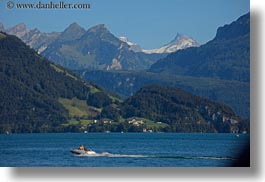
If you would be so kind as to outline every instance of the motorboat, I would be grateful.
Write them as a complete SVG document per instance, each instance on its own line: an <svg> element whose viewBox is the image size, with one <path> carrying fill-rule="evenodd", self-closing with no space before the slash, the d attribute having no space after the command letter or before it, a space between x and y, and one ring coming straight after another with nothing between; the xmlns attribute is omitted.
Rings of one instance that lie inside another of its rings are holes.
<svg viewBox="0 0 265 182"><path fill-rule="evenodd" d="M96 155L96 151L95 153L94 151L85 149L86 150L81 150L77 148L78 149L73 149L69 151L72 153L78 155Z"/></svg>

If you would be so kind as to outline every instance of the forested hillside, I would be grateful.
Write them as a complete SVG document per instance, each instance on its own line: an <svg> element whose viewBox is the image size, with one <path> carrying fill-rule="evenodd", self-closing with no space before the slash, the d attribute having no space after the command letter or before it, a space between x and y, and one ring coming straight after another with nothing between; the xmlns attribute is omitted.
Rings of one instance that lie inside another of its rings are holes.
<svg viewBox="0 0 265 182"><path fill-rule="evenodd" d="M232 109L225 105L216 103L208 100L204 98L193 95L191 93L172 87L151 85L153 86L147 86L141 89L134 95L125 100L121 109L125 118L135 116L149 119L158 122L162 122L171 125L171 131L178 132L239 132L248 131L247 123L238 117L236 115Z"/></svg>
<svg viewBox="0 0 265 182"><path fill-rule="evenodd" d="M57 131L62 127L61 124L66 122L70 117L70 110L66 107L64 102L60 102L62 98L70 100L75 98L86 103L94 93L102 91L89 84L87 84L78 77L61 67L57 66L40 56L32 49L27 46L20 40L14 36L7 35L3 33L0 33L0 81L1 85L0 94L0 133L8 131L13 132L34 132ZM107 93L102 95L108 97ZM94 111L97 114L101 111Z"/></svg>

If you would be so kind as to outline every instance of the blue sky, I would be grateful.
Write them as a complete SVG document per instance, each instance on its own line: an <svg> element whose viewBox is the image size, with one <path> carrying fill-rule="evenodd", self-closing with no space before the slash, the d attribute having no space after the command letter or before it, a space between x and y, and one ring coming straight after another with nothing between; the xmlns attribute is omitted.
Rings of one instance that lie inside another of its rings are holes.
<svg viewBox="0 0 265 182"><path fill-rule="evenodd" d="M210 40L215 36L217 28L222 25L230 23L249 11L249 0L65 0L64 3L87 3L91 4L91 9L87 10L46 10L12 9L10 10L5 7L8 0L0 0L0 21L4 24L6 28L13 26L23 21L29 28L39 28L42 32L62 31L71 23L76 22L86 29L101 23L105 24L114 35L119 36L126 36L132 41L137 43L146 49L157 48L167 43L173 39L178 32L192 37L202 44ZM36 2L40 1L20 0L19 3ZM51 1L42 0L43 3ZM53 2L58 2L61 0L53 0ZM13 2L19 2L15 0Z"/></svg>

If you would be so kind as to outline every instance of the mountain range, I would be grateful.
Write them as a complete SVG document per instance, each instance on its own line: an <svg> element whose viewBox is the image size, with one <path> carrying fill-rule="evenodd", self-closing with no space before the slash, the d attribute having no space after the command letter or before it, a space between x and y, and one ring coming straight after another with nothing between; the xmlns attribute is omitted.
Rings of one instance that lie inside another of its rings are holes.
<svg viewBox="0 0 265 182"><path fill-rule="evenodd" d="M177 34L176 38L168 44L160 48L152 50L144 50L138 45L129 41L126 37L115 37L103 24L92 27L86 31L86 30L76 23L73 23L62 32L42 33L37 28L29 30L24 23L20 23L20 24L5 30L3 24L0 24L1 29L7 33L19 37L24 42L44 56L55 63L67 68L76 70L77 69L85 68L95 70L142 70L147 69L154 63L168 54L177 50L193 46L198 46L198 43L194 40L186 36L179 34Z"/></svg>
<svg viewBox="0 0 265 182"><path fill-rule="evenodd" d="M6 29L5 29L3 24L1 23L0 22L1 31L8 33L8 34L17 36L19 38L28 45L36 50L40 53L42 53L52 41L54 41L60 33L56 32L48 33L43 33L38 29L36 28L31 30L27 29L26 25L24 23L20 23L17 25L13 27Z"/></svg>
<svg viewBox="0 0 265 182"><path fill-rule="evenodd" d="M156 131L185 132L246 132L249 130L246 122L236 115L232 109L227 106L194 95L185 91L171 87L153 85L144 87L133 96L125 100L118 98L95 85L87 83L71 72L51 62L37 53L15 36L0 33L0 81L1 85L0 96L0 133L64 132L74 131L78 132L86 130L91 131L138 131L144 127L152 127L157 126ZM140 126L136 126L127 122L132 118L140 118L145 122Z"/></svg>
<svg viewBox="0 0 265 182"><path fill-rule="evenodd" d="M119 70L123 69L130 70L146 69L153 63L158 59L163 56L159 55L154 59L150 56L145 58L140 54L131 51L129 45L125 43L115 36L109 32L105 25L101 24L93 27L86 31L76 24L72 24L62 33L57 38L42 54L42 55L58 64L59 64L70 69L77 69L86 68L90 69L111 70ZM69 36L74 32L76 36ZM70 37L70 39L66 38Z"/></svg>
<svg viewBox="0 0 265 182"><path fill-rule="evenodd" d="M0 32L0 81L1 85L0 96L0 132L33 132L92 131L138 131L142 129L128 125L128 120L140 118L144 121L144 127L155 126L156 131L187 132L241 132L249 130L250 85L249 81L250 63L250 15L249 13L228 24L218 28L214 39L201 46L195 45L186 47L171 53L167 52L177 48L176 43L183 38L184 42L189 42L185 36L177 35L176 39L157 51L161 50L168 53L145 53L140 46L130 41L125 37L115 37L104 24L98 25L86 30L74 22L62 32L42 33L38 29L28 30L24 24L20 24L14 27L7 29L0 23L0 30L16 35L17 37ZM107 126L103 122L110 120L114 121ZM75 69L75 74L64 68ZM94 124L94 120L102 121ZM88 82L82 80L80 76ZM108 90L116 94L111 94Z"/></svg>

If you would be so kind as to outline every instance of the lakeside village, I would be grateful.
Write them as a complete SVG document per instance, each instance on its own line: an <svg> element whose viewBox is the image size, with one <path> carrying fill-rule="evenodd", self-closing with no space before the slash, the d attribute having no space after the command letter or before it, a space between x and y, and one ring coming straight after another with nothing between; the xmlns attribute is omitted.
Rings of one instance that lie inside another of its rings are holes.
<svg viewBox="0 0 265 182"><path fill-rule="evenodd" d="M83 120L81 119L73 120L66 124L63 124L63 129L58 131L63 132L76 132L80 133L99 132L109 133L114 132L118 132L122 133L127 132L134 132L151 133L155 132L159 133L168 132L172 132L172 128L168 124L160 122L154 122L146 119L140 118L131 118L123 122L116 122L108 119L96 120ZM230 126L230 131L225 132L237 134L239 133L246 134L249 132L245 131L239 132L238 126L239 122L238 120L223 116L221 119L222 119L222 124L227 125L225 126ZM215 121L218 119L218 115L219 113L212 115L212 120ZM208 132L200 128L200 131L196 131L202 133ZM203 126L202 122L198 120L197 124ZM11 132L7 131L6 130L6 134L11 134ZM43 130L42 132L46 133L47 131ZM207 123L210 124L210 122Z"/></svg>
<svg viewBox="0 0 265 182"><path fill-rule="evenodd" d="M81 117L75 116L70 118L67 122L62 124L51 131L47 125L42 126L36 133L58 132L90 133L91 132L105 132L103 133L118 132L122 133L129 132L141 132L145 133L162 132L170 132L189 133L193 132L200 133L232 133L236 134L240 133L244 134L249 133L243 125L241 121L236 117L230 117L223 114L219 111L213 111L207 106L200 110L207 116L204 120L190 121L188 117L185 117L183 121L172 125L162 122L149 120L149 119L137 117L133 117L116 121L112 119L102 118L93 118ZM13 133L11 129L4 132L7 134ZM26 133L35 133L37 131L30 130Z"/></svg>
<svg viewBox="0 0 265 182"><path fill-rule="evenodd" d="M149 122L144 122L144 120L143 119L133 118L126 122L128 125L128 129L124 131L122 130L120 131L121 133L126 132L140 132L147 133L158 132L160 126L161 127L165 127L166 124L159 122L154 123L153 126L151 126L150 125L148 129L147 123ZM87 126L83 125L79 129L85 133L88 133L87 129L89 129L90 127L90 131L91 133L91 129L92 127L93 129L93 125L101 125L106 126L103 128L105 128L103 132L108 133L112 132L111 130L112 129L107 127L109 126L116 125L117 123L111 120L95 120L94 119L93 124L88 124ZM150 127L152 128L151 130ZM109 128L110 130L108 130ZM114 132L116 132L115 130Z"/></svg>
<svg viewBox="0 0 265 182"><path fill-rule="evenodd" d="M107 133L114 132L122 132L120 133L129 132L141 132L145 133L162 132L189 132L189 131L172 131L172 127L168 124L161 122L154 122L147 119L141 118L130 118L122 122L116 122L112 120L106 119L96 120L84 120L80 119L79 121L76 120L67 124L69 125L64 127L67 128L67 131L74 132L81 132L85 133L94 132L103 132ZM217 112L212 114L211 121L217 121L219 120L222 125L227 126L225 133L236 133L234 134L241 133L246 134L248 131L239 131L239 126L238 128L239 121L235 119L224 116ZM206 124L201 121L197 121L197 127L196 132L202 133L209 132L209 130L205 130L205 125L210 125L210 120ZM210 131L211 132L218 132L216 131ZM195 131L190 131L191 132Z"/></svg>

